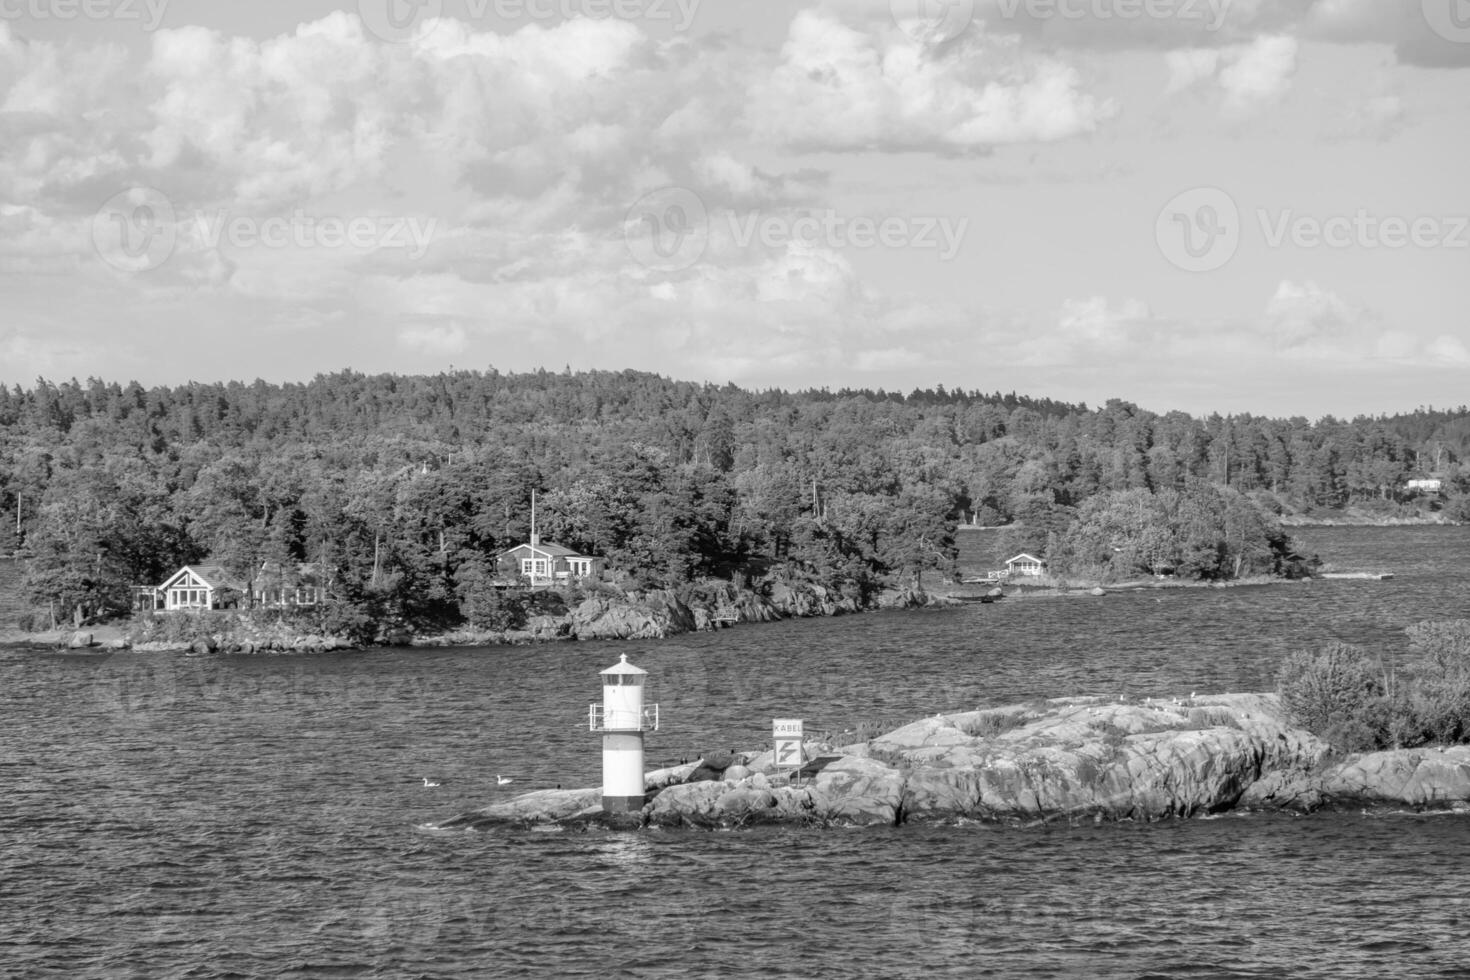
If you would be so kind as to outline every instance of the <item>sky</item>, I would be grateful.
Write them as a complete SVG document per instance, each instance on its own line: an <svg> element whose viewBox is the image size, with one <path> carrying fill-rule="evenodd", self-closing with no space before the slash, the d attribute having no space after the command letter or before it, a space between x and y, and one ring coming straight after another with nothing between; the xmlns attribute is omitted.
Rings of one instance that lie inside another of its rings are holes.
<svg viewBox="0 0 1470 980"><path fill-rule="evenodd" d="M1096 405L1117 397L1156 411L1348 417L1470 402L1470 0L234 0L0 0L0 383L96 378L149 385L236 380L298 381L336 370L430 374L452 369L630 369L741 387L1001 390Z"/></svg>

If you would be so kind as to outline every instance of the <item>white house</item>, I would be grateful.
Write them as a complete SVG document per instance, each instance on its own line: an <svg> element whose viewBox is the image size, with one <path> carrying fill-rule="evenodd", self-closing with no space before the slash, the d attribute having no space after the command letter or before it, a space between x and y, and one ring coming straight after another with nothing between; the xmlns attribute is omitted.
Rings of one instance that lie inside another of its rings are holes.
<svg viewBox="0 0 1470 980"><path fill-rule="evenodd" d="M1005 562L1007 569L1007 575L1013 577L1017 576L1032 577L1040 576L1043 572L1045 564L1043 560L1026 553L1021 553Z"/></svg>
<svg viewBox="0 0 1470 980"><path fill-rule="evenodd" d="M219 565L211 562L183 567L157 588L135 588L135 608L141 610L183 611L216 609L238 605L241 598L249 594L255 606L282 608L317 605L326 601L325 576L320 565L309 563L283 567L278 562L264 562L252 583L245 583Z"/></svg>
<svg viewBox="0 0 1470 980"><path fill-rule="evenodd" d="M519 573L529 579L533 586L543 586L569 584L598 574L601 569L601 560L562 546L550 543L541 543L538 536L533 533L531 542L512 547L501 555L501 562L513 562Z"/></svg>
<svg viewBox="0 0 1470 980"><path fill-rule="evenodd" d="M204 610L221 608L226 599L246 593L245 585L229 574L218 564L201 564L182 568L158 587L157 594L162 598L162 610L167 611Z"/></svg>
<svg viewBox="0 0 1470 980"><path fill-rule="evenodd" d="M1423 492L1437 493L1441 491L1442 487L1442 480L1438 478L1422 478L1418 479L1410 479L1406 485L1406 489L1411 490L1417 490Z"/></svg>

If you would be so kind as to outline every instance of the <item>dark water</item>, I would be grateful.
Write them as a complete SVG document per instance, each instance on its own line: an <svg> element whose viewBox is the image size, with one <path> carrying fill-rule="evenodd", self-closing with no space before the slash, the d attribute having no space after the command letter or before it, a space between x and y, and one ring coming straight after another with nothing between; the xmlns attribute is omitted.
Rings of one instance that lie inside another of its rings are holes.
<svg viewBox="0 0 1470 980"><path fill-rule="evenodd" d="M599 744L586 730L587 704L601 696L596 674L623 653L650 671L665 729L650 739L650 763L761 742L774 715L805 717L809 731L1063 694L1150 695L1265 689L1282 654L1335 637L1401 653L1403 626L1427 618L1470 618L1470 528L1304 530L1297 537L1343 570L1393 571L1395 579L1014 601L942 611L881 614L750 627L658 643L445 651L389 650L304 658L201 658L0 653L0 977L745 977L1470 977L1470 816L1380 812L1234 817L1139 826L1000 828L979 825L815 831L437 833L420 826L521 789L598 784Z"/></svg>

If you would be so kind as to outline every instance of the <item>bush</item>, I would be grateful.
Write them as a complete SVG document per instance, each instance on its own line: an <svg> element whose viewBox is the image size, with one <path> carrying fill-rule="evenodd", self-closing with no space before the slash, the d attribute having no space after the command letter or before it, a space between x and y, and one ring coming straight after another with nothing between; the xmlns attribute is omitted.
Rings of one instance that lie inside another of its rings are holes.
<svg viewBox="0 0 1470 980"><path fill-rule="evenodd" d="M1288 656L1278 674L1278 688L1283 704L1297 724L1322 737L1340 751L1349 752L1370 750L1388 742L1388 718L1392 714L1385 702L1390 694L1381 662L1361 648L1341 643L1334 643L1317 652L1301 651Z"/></svg>
<svg viewBox="0 0 1470 980"><path fill-rule="evenodd" d="M1411 656L1397 676L1385 669L1381 661L1361 649L1336 643L1318 652L1299 652L1286 659L1277 678L1283 703L1297 723L1327 740L1342 752L1470 742L1470 620L1422 623L1407 628Z"/></svg>
<svg viewBox="0 0 1470 980"><path fill-rule="evenodd" d="M17 622L17 628L22 631L27 633L36 632L36 617L34 613L28 612L18 617Z"/></svg>
<svg viewBox="0 0 1470 980"><path fill-rule="evenodd" d="M143 613L135 617L128 632L133 642L153 642L188 643L231 633L234 625L234 615L218 611L181 611L163 614Z"/></svg>
<svg viewBox="0 0 1470 980"><path fill-rule="evenodd" d="M1423 622L1407 628L1412 658L1405 667L1409 678L1407 701L1413 727L1425 742L1450 743L1470 741L1470 620Z"/></svg>

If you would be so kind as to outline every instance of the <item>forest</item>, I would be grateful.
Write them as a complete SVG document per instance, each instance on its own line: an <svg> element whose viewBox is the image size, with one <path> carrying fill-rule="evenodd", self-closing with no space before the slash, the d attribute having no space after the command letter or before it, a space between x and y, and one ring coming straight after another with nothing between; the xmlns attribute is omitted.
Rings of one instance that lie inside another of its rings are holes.
<svg viewBox="0 0 1470 980"><path fill-rule="evenodd" d="M209 559L245 576L268 562L319 562L331 570L334 600L362 620L419 626L463 622L493 587L500 553L527 539L534 490L540 537L605 558L615 585L677 588L710 577L790 576L860 591L954 575L956 525L1006 525L1016 548L1048 553L1055 567L1218 578L1278 570L1290 547L1277 518L1351 513L1362 520L1439 513L1452 520L1470 519L1470 412L1465 407L1347 420L1155 413L1116 399L1099 408L997 392L844 390L762 391L678 381L633 371L501 373L493 369L422 376L366 375L348 370L297 384L232 383L149 388L94 379L0 389L0 552L25 558L27 599L66 618L93 619L127 611L133 585L156 584L183 564ZM1410 478L1442 478L1438 494L1408 490Z"/></svg>

